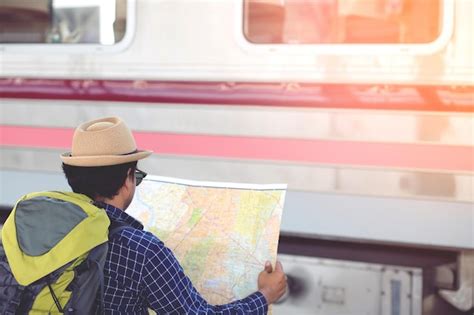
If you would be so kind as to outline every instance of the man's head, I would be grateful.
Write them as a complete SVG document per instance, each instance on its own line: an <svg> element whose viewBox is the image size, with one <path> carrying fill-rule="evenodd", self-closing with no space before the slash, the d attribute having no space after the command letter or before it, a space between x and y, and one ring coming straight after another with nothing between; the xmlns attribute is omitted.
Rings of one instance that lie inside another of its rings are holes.
<svg viewBox="0 0 474 315"><path fill-rule="evenodd" d="M137 150L134 138L130 130L120 118L110 117L87 122L79 126L74 133L71 151L60 156L63 162L63 170L70 186L74 192L84 194L95 200L100 200L108 202L114 202L125 210L132 200L136 185L146 174L137 169L137 161L150 155L152 151L145 151Z"/></svg>

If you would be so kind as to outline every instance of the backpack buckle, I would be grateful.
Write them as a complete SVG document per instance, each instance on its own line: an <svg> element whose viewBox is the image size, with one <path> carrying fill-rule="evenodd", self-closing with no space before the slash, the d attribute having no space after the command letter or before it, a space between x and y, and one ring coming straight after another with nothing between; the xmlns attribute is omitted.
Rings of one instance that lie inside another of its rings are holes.
<svg viewBox="0 0 474 315"><path fill-rule="evenodd" d="M85 271L90 269L91 265L90 264L90 260L86 258L83 262L73 269L78 273L76 274L80 274Z"/></svg>
<svg viewBox="0 0 474 315"><path fill-rule="evenodd" d="M17 308L20 304L21 300L21 294L20 297L18 297L14 299L10 300L9 304L13 306L15 307L13 308Z"/></svg>

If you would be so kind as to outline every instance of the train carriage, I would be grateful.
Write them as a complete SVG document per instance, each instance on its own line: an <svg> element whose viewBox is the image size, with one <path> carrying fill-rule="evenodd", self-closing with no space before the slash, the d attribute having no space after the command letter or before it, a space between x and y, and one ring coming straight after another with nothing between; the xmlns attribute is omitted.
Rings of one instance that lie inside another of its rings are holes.
<svg viewBox="0 0 474 315"><path fill-rule="evenodd" d="M133 129L139 146L153 149L156 154L142 165L149 173L198 180L255 183L288 183L288 194L282 221L281 253L294 277L293 294L275 308L275 313L328 314L462 314L472 312L474 274L473 141L474 77L473 2L469 0L157 0L74 1L58 0L2 0L0 7L0 147L0 205L7 211L22 193L44 189L67 189L57 156L68 148L75 125L98 116L122 116ZM365 280L373 294L357 294ZM299 270L311 280L306 282L297 275Z"/></svg>

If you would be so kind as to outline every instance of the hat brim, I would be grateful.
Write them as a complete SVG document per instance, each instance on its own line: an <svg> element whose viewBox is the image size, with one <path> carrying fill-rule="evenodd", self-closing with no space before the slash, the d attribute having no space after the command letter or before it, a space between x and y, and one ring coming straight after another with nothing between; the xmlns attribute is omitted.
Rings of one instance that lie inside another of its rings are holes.
<svg viewBox="0 0 474 315"><path fill-rule="evenodd" d="M121 155L112 155L90 156L76 156L78 157L71 156L71 152L66 152L60 156L63 163L69 165L74 166L87 167L108 166L122 164L126 163L140 160L145 158L151 155L152 151L139 150L133 154Z"/></svg>

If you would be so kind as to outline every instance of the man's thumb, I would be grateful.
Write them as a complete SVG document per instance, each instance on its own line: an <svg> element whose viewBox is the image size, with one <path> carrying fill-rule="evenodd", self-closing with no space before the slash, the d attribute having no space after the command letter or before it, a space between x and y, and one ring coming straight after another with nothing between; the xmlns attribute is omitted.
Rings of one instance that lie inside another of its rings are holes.
<svg viewBox="0 0 474 315"><path fill-rule="evenodd" d="M278 271L283 272L283 268L281 262L279 261L277 261L275 267L275 271Z"/></svg>

